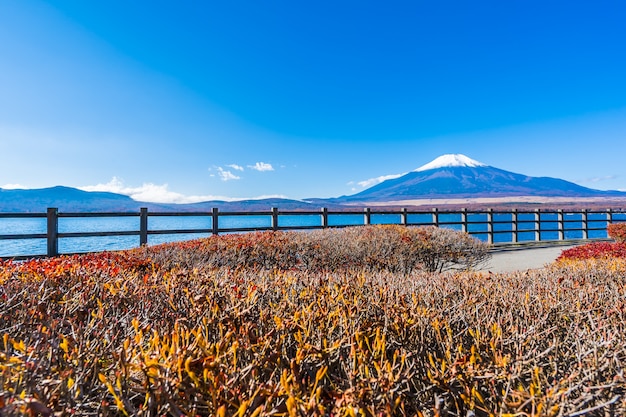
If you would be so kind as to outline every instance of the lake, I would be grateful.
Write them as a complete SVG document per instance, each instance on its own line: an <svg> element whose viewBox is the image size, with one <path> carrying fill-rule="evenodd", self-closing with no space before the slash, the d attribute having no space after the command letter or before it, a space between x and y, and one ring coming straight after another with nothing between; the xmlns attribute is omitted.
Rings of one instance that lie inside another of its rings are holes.
<svg viewBox="0 0 626 417"><path fill-rule="evenodd" d="M83 218L59 217L58 233L84 232L139 231L139 216L130 217L93 217ZM139 235L134 236L120 236L63 238L59 238L59 253L74 253L130 249L139 245ZM186 216L182 217L149 215L149 231L159 231L179 229L212 229L212 216ZM41 255L46 253L46 239L34 239L10 240L0 240L0 257ZM15 234L46 234L46 218L0 218L0 235ZM271 215L243 215L236 216L220 215L219 220L220 234L228 233L228 229L245 228L271 228ZM504 212L493 212L494 243L504 243L513 241L512 213ZM278 220L279 227L301 227L322 226L322 220L319 214L296 215L280 214ZM540 240L557 240L559 236L558 232L557 213L543 211L540 215ZM518 213L518 241L522 242L535 240L535 220L534 213ZM487 240L487 213L467 213L468 232L478 239ZM583 232L579 230L583 224L582 213L564 213L564 239L579 239L583 237ZM186 233L184 234L148 234L148 245L194 239L210 236L210 233ZM588 238L606 238L607 214L603 212L588 214L588 227L595 230L589 230ZM365 221L362 213L328 214L328 226L339 226L362 225ZM447 227L461 231L461 224L447 224L461 221L461 213L438 212L440 227ZM371 224L401 224L401 216L398 212L391 214L371 214ZM407 214L408 224L422 225L431 223L434 215L430 212ZM626 213L613 213L613 221L626 221Z"/></svg>

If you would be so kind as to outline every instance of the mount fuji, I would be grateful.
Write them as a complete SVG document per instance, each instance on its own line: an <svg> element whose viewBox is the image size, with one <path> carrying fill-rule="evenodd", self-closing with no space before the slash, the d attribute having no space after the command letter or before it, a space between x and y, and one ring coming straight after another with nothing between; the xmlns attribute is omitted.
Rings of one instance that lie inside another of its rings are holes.
<svg viewBox="0 0 626 417"><path fill-rule="evenodd" d="M500 198L525 196L540 197L626 197L626 193L617 191L602 191L584 187L561 179L546 177L533 177L508 171L487 165L460 154L446 154L412 171L382 182L356 194L340 197L336 200L346 203L369 202L379 202L418 199L483 198L487 197Z"/></svg>

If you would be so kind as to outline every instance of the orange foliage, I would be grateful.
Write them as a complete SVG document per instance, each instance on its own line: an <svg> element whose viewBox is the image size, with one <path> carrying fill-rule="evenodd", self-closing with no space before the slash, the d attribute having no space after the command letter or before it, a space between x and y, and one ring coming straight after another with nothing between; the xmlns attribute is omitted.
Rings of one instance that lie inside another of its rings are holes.
<svg viewBox="0 0 626 417"><path fill-rule="evenodd" d="M255 257L254 239L267 239L264 244L275 245L285 236L253 235L246 237L203 240L128 251L17 262L0 262L0 415L130 415L345 416L524 415L626 415L624 364L626 355L626 261L622 259L562 260L547 269L508 274L400 272L354 268L333 272L207 266L208 248L214 245Z"/></svg>
<svg viewBox="0 0 626 417"><path fill-rule="evenodd" d="M626 223L612 223L607 226L608 235L617 242L626 242Z"/></svg>

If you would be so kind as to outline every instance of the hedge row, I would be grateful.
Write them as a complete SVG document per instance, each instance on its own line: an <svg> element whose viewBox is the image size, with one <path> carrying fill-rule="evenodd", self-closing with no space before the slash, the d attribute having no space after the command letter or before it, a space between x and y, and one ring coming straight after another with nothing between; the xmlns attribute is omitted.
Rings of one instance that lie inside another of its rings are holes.
<svg viewBox="0 0 626 417"><path fill-rule="evenodd" d="M407 227L394 225L349 227L340 229L327 229L308 232L265 232L225 235L175 244L168 244L146 248L144 256L162 265L183 265L189 268L206 268L303 270L317 272L357 269L371 271L384 271L408 273L416 269L424 269L431 272L457 269L464 270L473 268L489 259L489 245L471 237L465 233L443 228L431 227Z"/></svg>

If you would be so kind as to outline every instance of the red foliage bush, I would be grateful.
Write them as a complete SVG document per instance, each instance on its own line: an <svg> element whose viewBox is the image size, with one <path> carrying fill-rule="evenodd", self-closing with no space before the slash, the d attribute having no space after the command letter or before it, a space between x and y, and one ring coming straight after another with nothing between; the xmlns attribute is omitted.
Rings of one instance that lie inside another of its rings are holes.
<svg viewBox="0 0 626 417"><path fill-rule="evenodd" d="M626 242L626 223L610 223L607 229L609 237L610 237L617 242Z"/></svg>
<svg viewBox="0 0 626 417"><path fill-rule="evenodd" d="M572 259L596 259L613 257L618 258L626 258L626 243L622 242L613 243L611 242L595 242L592 243L574 247L563 251L557 260Z"/></svg>

